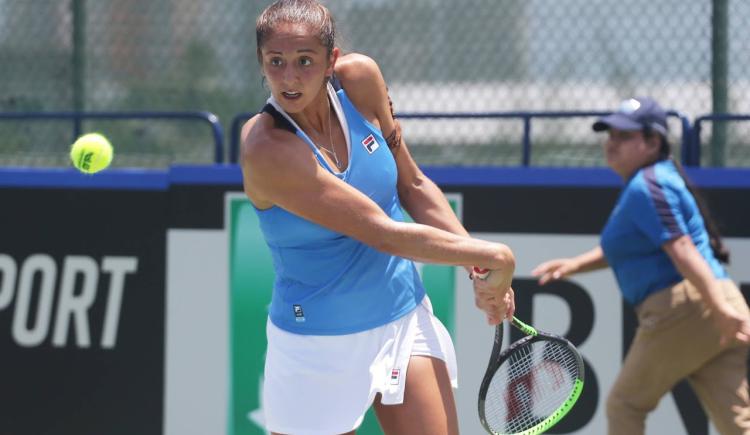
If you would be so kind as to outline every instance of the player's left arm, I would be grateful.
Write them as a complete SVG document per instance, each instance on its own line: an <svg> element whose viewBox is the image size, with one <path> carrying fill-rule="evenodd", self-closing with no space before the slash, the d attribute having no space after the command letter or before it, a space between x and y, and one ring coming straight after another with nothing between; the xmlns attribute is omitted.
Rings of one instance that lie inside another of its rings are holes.
<svg viewBox="0 0 750 435"><path fill-rule="evenodd" d="M394 116L392 105L384 78L376 62L367 56L356 54L349 54L337 62L337 74L341 79L347 93L358 108L368 120L379 126L395 159L398 171L398 193L403 207L416 222L435 227L457 234L467 236L467 232L456 216L440 188L422 172L412 157L405 142L401 136L401 128Z"/></svg>
<svg viewBox="0 0 750 435"><path fill-rule="evenodd" d="M459 235L469 235L458 219L440 188L422 172L412 157L405 142L401 139L399 145L391 149L394 155L398 169L398 187L399 197L404 207L412 218L419 223L434 226Z"/></svg>
<svg viewBox="0 0 750 435"><path fill-rule="evenodd" d="M425 175L411 155L401 133L401 127L394 114L392 101L383 82L380 88L380 98L387 102L387 106L381 104L381 130L395 159L398 171L397 188L401 204L416 222L439 228L458 235L469 236L468 232L459 220L442 191L430 178ZM487 280L474 279L473 286L476 307L487 313L487 323L495 326L507 318L512 318L515 312L515 300L512 286L512 275L498 274L489 276ZM472 268L465 267L466 272L472 277ZM497 280L502 275L505 279ZM388 110L382 110L383 106Z"/></svg>
<svg viewBox="0 0 750 435"><path fill-rule="evenodd" d="M392 105L384 78L376 62L367 56L355 54L351 54L339 59L337 63L336 72L351 100L358 109L370 122L379 127L394 157L398 172L397 188L401 203L415 222L434 227L462 236L468 236L468 232L459 221L440 188L422 172L412 157L401 135L401 128L394 116ZM514 296L509 277L508 282L474 282L475 304L484 311L500 313L497 318L489 316L488 320L492 325L502 321L502 316L512 316L515 309ZM471 267L465 267L467 273L471 273Z"/></svg>

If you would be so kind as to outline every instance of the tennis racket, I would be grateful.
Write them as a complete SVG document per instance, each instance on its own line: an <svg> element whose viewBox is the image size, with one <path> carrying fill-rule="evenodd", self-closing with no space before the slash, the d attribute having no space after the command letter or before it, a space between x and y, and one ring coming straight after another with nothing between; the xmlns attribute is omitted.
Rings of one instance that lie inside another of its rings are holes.
<svg viewBox="0 0 750 435"><path fill-rule="evenodd" d="M478 411L481 423L489 434L521 434L525 435L540 434L548 430L561 420L572 408L581 394L584 383L584 365L581 355L569 341L562 337L537 330L514 317L509 322L527 336L511 344L506 350L502 351L503 323L497 324L490 360L479 390ZM489 274L475 269L474 276L483 279Z"/></svg>

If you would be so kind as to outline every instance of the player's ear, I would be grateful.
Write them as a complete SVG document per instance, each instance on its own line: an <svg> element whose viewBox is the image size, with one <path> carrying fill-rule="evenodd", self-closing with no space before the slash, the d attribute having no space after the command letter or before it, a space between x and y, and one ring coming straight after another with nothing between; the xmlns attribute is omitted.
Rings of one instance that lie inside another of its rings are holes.
<svg viewBox="0 0 750 435"><path fill-rule="evenodd" d="M328 59L329 63L328 67L326 70L326 76L332 76L334 72L335 66L336 63L340 55L340 50L338 47L334 47Z"/></svg>

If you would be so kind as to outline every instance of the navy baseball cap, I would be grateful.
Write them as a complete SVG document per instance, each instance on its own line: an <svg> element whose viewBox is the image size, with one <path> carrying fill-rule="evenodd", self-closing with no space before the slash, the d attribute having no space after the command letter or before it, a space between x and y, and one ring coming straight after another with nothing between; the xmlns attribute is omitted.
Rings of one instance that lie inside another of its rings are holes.
<svg viewBox="0 0 750 435"><path fill-rule="evenodd" d="M608 130L612 128L625 131L631 131L642 130L647 128L666 136L668 129L666 112L656 101L648 97L635 97L623 101L616 112L598 119L592 126L593 130L598 132Z"/></svg>

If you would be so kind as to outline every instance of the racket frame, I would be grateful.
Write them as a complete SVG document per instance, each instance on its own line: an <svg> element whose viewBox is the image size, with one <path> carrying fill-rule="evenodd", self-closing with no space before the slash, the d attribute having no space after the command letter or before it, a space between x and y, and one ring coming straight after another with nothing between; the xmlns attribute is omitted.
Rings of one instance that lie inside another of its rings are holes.
<svg viewBox="0 0 750 435"><path fill-rule="evenodd" d="M534 341L555 341L563 344L569 348L576 359L578 367L579 377L574 380L574 386L567 398L557 410L536 425L523 431L513 433L519 435L528 435L541 434L555 425L570 411L580 396L583 388L585 374L583 360L578 350L565 337L539 331L514 317L508 322L523 332L526 336L514 342L506 349L502 351L504 321L496 325L494 341L489 363L479 390L478 401L478 411L481 424L489 434L502 435L492 430L486 420L485 411L486 396L495 373L508 358L520 348Z"/></svg>

